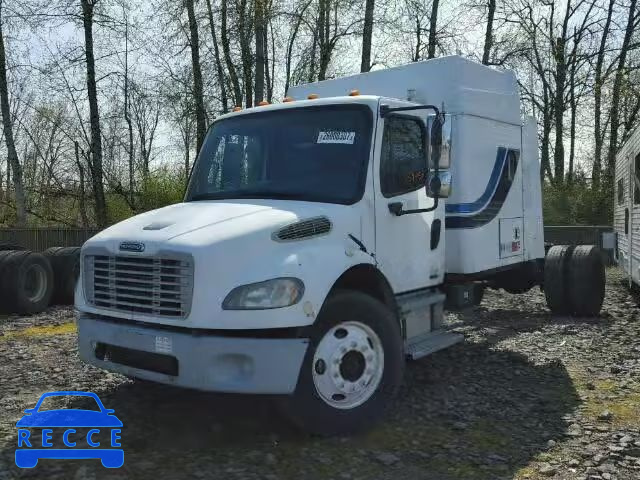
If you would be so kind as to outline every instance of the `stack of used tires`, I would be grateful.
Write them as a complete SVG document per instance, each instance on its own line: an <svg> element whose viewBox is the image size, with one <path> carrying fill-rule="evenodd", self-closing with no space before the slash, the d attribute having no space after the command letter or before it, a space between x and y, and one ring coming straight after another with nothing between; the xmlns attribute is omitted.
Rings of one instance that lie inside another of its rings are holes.
<svg viewBox="0 0 640 480"><path fill-rule="evenodd" d="M80 261L80 247L51 247L43 253L49 260L53 269L54 279L54 285L52 303L59 305L68 305L73 304L76 283L79 275Z"/></svg>
<svg viewBox="0 0 640 480"><path fill-rule="evenodd" d="M600 249L592 245L569 246L565 245L555 245L548 249L545 259L544 278L544 291L548 307L554 314L590 317L599 315L603 302L605 291L605 270Z"/></svg>
<svg viewBox="0 0 640 480"><path fill-rule="evenodd" d="M74 291L79 271L79 247L65 248L54 247L42 253L32 252L17 245L2 243L0 247L0 311L5 313L34 314L42 311L52 304L73 304Z"/></svg>

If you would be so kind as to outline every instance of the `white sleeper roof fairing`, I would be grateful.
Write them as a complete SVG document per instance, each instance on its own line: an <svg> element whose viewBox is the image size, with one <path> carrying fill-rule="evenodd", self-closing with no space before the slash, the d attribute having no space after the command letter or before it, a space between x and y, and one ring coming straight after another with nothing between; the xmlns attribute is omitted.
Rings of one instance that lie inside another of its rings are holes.
<svg viewBox="0 0 640 480"><path fill-rule="evenodd" d="M322 98L348 95L351 90L357 89L362 95L373 95L411 101L416 103L433 104L440 107L443 102L447 113L462 113L486 117L508 123L521 125L519 88L515 74L509 70L497 70L458 56L448 56L381 70L291 87L287 94L297 100L306 99L309 94L316 93Z"/></svg>

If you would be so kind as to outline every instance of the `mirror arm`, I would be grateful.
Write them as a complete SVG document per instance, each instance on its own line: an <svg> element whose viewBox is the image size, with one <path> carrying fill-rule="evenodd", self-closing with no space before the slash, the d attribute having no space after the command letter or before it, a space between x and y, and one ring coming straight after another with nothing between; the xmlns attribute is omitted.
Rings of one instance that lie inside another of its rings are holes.
<svg viewBox="0 0 640 480"><path fill-rule="evenodd" d="M425 213L431 212L437 209L438 205L439 198L435 196L433 205L431 207L423 209L403 210L403 206L401 202L395 202L388 204L389 212L396 216L400 216L408 214Z"/></svg>

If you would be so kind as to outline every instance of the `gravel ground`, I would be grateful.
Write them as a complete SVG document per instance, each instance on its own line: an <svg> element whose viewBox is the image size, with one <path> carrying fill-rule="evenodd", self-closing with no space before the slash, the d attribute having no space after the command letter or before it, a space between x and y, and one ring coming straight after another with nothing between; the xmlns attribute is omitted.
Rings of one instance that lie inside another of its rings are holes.
<svg viewBox="0 0 640 480"><path fill-rule="evenodd" d="M488 291L480 307L447 316L452 328L465 334L465 343L408 365L405 385L390 416L366 435L349 438L317 439L292 430L276 414L266 398L206 394L126 379L82 364L77 357L72 309L54 308L38 316L0 318L0 479L43 477L51 479L135 478L316 479L462 479L473 478L640 479L640 326L638 300L626 289L620 271L608 270L607 298L601 319L551 317L538 288L522 296ZM96 392L125 424L122 432L125 463L121 469L105 470L97 460L42 460L34 470L16 469L13 458L17 440L15 424L25 408L31 408L42 393L53 390L82 390Z"/></svg>

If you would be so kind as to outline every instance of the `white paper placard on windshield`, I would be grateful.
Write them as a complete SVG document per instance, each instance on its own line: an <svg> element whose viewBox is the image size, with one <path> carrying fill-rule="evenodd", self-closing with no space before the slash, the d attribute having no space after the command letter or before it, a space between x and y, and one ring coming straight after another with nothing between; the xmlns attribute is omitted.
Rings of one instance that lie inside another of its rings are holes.
<svg viewBox="0 0 640 480"><path fill-rule="evenodd" d="M355 132L351 131L320 131L318 135L317 142L318 144L322 143L329 144L353 144L355 139Z"/></svg>

